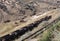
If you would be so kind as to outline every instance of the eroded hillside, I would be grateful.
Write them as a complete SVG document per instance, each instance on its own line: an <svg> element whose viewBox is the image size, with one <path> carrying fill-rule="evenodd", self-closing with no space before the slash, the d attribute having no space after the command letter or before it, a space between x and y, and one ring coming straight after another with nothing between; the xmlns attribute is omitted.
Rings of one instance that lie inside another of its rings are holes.
<svg viewBox="0 0 60 41"><path fill-rule="evenodd" d="M37 37L43 35L40 33L43 33L46 29L50 29L46 26L50 26L52 24L57 23L60 19L60 1L58 0L0 0L0 41L15 41L13 40L18 41L25 41L34 40L36 38L37 40L35 41L38 41L39 37L38 39Z"/></svg>

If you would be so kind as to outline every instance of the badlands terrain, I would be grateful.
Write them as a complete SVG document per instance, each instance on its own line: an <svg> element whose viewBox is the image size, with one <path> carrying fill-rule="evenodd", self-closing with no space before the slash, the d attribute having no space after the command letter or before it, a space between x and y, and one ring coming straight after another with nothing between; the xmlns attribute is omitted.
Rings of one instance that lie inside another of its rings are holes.
<svg viewBox="0 0 60 41"><path fill-rule="evenodd" d="M0 0L0 41L60 41L60 0Z"/></svg>

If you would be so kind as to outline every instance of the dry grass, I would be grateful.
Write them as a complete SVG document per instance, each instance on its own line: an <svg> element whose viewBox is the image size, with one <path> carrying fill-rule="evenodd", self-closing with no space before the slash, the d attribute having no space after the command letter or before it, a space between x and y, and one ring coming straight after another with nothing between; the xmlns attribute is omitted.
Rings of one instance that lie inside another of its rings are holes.
<svg viewBox="0 0 60 41"><path fill-rule="evenodd" d="M54 26L51 26L48 30L44 31L42 36L41 40L38 41L51 41L51 40L53 36L52 35L53 31L57 29L59 32L60 30L60 21L55 24L52 25Z"/></svg>

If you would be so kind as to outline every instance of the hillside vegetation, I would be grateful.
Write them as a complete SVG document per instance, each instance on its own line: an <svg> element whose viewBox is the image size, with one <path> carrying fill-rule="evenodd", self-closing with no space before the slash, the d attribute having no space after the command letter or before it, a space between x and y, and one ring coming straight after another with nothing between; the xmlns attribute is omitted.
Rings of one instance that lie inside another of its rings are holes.
<svg viewBox="0 0 60 41"><path fill-rule="evenodd" d="M56 34L57 32L60 33L60 21L55 24L52 25L49 29L43 32L43 34L41 40L38 41L51 41L54 40L54 38L58 38L53 35ZM58 41L59 39L57 39L57 40L55 39L55 41ZM57 31L55 32L55 31ZM53 33L55 33L53 34ZM59 31L59 32L58 31Z"/></svg>

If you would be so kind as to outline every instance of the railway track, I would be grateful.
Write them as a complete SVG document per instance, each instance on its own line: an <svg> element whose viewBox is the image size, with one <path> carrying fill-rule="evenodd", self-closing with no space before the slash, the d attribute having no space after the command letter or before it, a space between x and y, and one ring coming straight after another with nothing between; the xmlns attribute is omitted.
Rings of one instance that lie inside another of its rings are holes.
<svg viewBox="0 0 60 41"><path fill-rule="evenodd" d="M0 41L12 41L18 38L21 38L24 34L28 33L30 30L31 34L26 37L20 41L25 41L26 39L28 39L28 38L33 38L36 37L38 34L42 33L47 26L50 25L51 23L54 23L56 19L57 20L58 17L60 17L60 15L59 15L60 13L59 13L60 10L59 9L53 10L43 14L44 14L37 17L38 18L33 21L32 19L30 24L30 23L25 26L26 25L22 26L23 27L19 26L19 27L21 27L21 29L19 29L13 32L12 32L12 34L10 35L10 34L8 34L2 37L0 37ZM42 26L40 25L42 28L38 27L39 24L43 23L44 24L44 21L48 22L48 24L45 25L45 26L42 25ZM35 28L37 28L37 30L34 31ZM30 20L28 22L30 22ZM31 37L31 36L33 36ZM38 28L37 27L38 27ZM47 28L48 29L48 28Z"/></svg>
<svg viewBox="0 0 60 41"><path fill-rule="evenodd" d="M55 24L60 21L60 17L58 18L49 24L48 24L44 27L40 29L31 35L21 40L24 41L35 38L40 35L46 30L50 28L48 27L50 27L54 24Z"/></svg>

